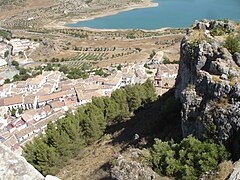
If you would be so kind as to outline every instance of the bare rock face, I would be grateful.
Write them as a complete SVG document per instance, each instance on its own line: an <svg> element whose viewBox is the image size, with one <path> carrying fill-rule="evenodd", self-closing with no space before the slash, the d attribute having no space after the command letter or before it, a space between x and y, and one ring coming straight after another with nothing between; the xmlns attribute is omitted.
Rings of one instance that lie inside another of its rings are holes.
<svg viewBox="0 0 240 180"><path fill-rule="evenodd" d="M239 66L240 64L239 53L231 54L227 49L223 47L224 42L211 36L211 31L216 27L227 28L226 32L231 31L233 27L232 23L216 21L205 21L201 22L196 22L193 27L181 42L181 55L178 76L176 82L176 88L175 95L181 102L183 106L181 113L182 119L182 129L184 137L192 134L199 139L212 138L227 145L232 148L233 151L240 152L240 84L239 80L240 70Z"/></svg>
<svg viewBox="0 0 240 180"><path fill-rule="evenodd" d="M236 180L240 179L240 161L238 161L234 163L234 167L232 172L229 177L228 180Z"/></svg>
<svg viewBox="0 0 240 180"><path fill-rule="evenodd" d="M233 59L238 66L240 66L240 53L236 52L235 54L234 52Z"/></svg>
<svg viewBox="0 0 240 180"><path fill-rule="evenodd" d="M141 154L141 150L137 149L131 149L127 152L125 152L125 153L118 156L115 163L114 162L114 166L111 170L111 177L115 179L122 180L128 179L135 180L140 180L138 179L147 180L160 179L159 175L157 174L150 168L145 165L144 165L137 160ZM163 179L165 178L160 178Z"/></svg>
<svg viewBox="0 0 240 180"><path fill-rule="evenodd" d="M5 146L0 143L0 175L1 179L22 180L44 180L44 176L41 174L21 156L14 153L9 149Z"/></svg>

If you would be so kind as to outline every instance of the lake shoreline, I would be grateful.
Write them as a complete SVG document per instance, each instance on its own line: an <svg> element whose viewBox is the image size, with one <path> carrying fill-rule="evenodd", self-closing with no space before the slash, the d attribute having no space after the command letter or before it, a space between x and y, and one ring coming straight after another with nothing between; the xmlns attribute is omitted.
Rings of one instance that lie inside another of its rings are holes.
<svg viewBox="0 0 240 180"><path fill-rule="evenodd" d="M66 25L71 24L73 24L78 22L92 20L97 18L109 16L118 14L119 13L133 10L138 9L155 7L159 6L159 3L153 2L153 0L144 0L144 2L140 4L133 4L132 6L119 8L119 9L110 10L110 11L106 13L94 14L90 14L90 16L89 17L75 18L71 18L70 20L62 21L55 21L45 25L44 27L47 28L61 29L68 28L75 28L88 30L97 31L116 31L121 29L119 29L99 29L84 27L70 27ZM123 30L128 30L126 29L122 29Z"/></svg>

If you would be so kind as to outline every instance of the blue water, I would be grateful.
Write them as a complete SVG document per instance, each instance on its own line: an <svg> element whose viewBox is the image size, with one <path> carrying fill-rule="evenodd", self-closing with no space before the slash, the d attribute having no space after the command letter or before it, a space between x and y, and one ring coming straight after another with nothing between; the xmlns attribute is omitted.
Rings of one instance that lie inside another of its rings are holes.
<svg viewBox="0 0 240 180"><path fill-rule="evenodd" d="M237 21L240 21L240 0L155 0L153 1L159 3L159 6L150 8L137 9L109 16L98 18L92 20L84 21L73 24L68 24L67 27L87 27L99 29L145 29L149 30L158 29L164 27L188 27L197 19L224 19L226 18Z"/></svg>

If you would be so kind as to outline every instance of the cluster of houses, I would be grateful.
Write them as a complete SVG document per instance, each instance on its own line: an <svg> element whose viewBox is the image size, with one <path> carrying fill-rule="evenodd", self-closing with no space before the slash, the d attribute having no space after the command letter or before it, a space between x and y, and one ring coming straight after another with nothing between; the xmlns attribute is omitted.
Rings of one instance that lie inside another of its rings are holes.
<svg viewBox="0 0 240 180"><path fill-rule="evenodd" d="M15 82L10 84L5 84L0 87L0 141L14 151L21 151L21 147L27 142L44 131L46 128L49 121L54 122L63 117L67 110L74 110L79 106L91 102L92 97L109 96L114 90L126 85L145 82L149 78L142 64L133 64L128 66L123 67L121 71L117 71L109 76L105 78L95 75L90 76L88 79L80 79L74 80L66 79L65 75L58 71L46 71L34 78L30 78L26 81Z"/></svg>
<svg viewBox="0 0 240 180"><path fill-rule="evenodd" d="M39 43L26 39L22 39L14 38L10 40L5 40L5 39L0 37L0 67L3 67L7 65L7 63L5 59L9 52L12 55L16 55L29 49L35 49L38 45L39 47Z"/></svg>
<svg viewBox="0 0 240 180"><path fill-rule="evenodd" d="M86 79L69 80L63 73L56 71L46 71L34 78L30 78L25 81L16 82L0 86L0 142L6 145L14 151L21 153L21 147L33 138L44 132L49 122L54 122L65 116L66 111L74 111L79 106L91 102L92 97L110 96L113 91L124 86L138 83L139 84L144 83L147 79L151 79L156 88L160 88L162 90L158 94L163 94L163 89L167 90L173 86L177 75L178 65L165 65L161 63L158 63L158 69L154 69L149 73L150 70L145 68L143 64L129 64L120 70L117 70L108 77L104 77L93 75ZM37 46L29 41L21 41L17 39L9 41L13 47L12 55L18 53L34 46ZM162 58L163 54L158 52L155 57L155 62ZM0 51L0 56L4 53Z"/></svg>
<svg viewBox="0 0 240 180"><path fill-rule="evenodd" d="M12 46L12 55L16 55L21 52L23 52L29 49L34 49L39 46L39 43L37 42L32 41L28 39L24 39L14 38L8 41L6 41L6 43Z"/></svg>
<svg viewBox="0 0 240 180"><path fill-rule="evenodd" d="M0 84L1 86L4 82L6 78L6 75L5 76L3 75L2 74L6 74L8 73L3 73L6 71L6 67L10 61L10 57L19 55L20 53L24 54L25 51L31 49L36 49L39 45L39 43L26 39L13 38L9 40L5 39L4 38L0 36L0 72L2 72L1 75L0 76Z"/></svg>

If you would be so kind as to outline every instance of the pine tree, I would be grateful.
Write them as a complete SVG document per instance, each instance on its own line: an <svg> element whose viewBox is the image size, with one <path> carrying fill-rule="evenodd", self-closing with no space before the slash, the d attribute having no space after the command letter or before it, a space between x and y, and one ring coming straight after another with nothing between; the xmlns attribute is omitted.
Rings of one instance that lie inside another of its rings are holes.
<svg viewBox="0 0 240 180"><path fill-rule="evenodd" d="M121 116L121 111L117 108L119 108L119 105L113 100L109 98L105 98L107 99L104 99L105 107L106 105L105 113L105 117L108 122L113 120L116 119L117 119L117 117Z"/></svg>
<svg viewBox="0 0 240 180"><path fill-rule="evenodd" d="M80 123L81 127L82 127L85 139L89 142L91 142L97 139L102 136L104 131L106 127L106 121L104 117L103 112L96 106L92 104L88 104L84 107L85 111L84 111L86 116L85 117Z"/></svg>
<svg viewBox="0 0 240 180"><path fill-rule="evenodd" d="M129 108L130 113L131 112L134 112L136 110L141 106L142 102L141 98L143 98L140 95L141 89L139 85L135 85L133 86L126 86L125 88L127 96L127 100Z"/></svg>
<svg viewBox="0 0 240 180"><path fill-rule="evenodd" d="M123 89L118 89L114 91L111 95L111 99L112 99L118 104L118 108L115 110L119 111L118 115L119 113L122 117L130 115L129 114L129 109L127 101L127 95L125 90Z"/></svg>

